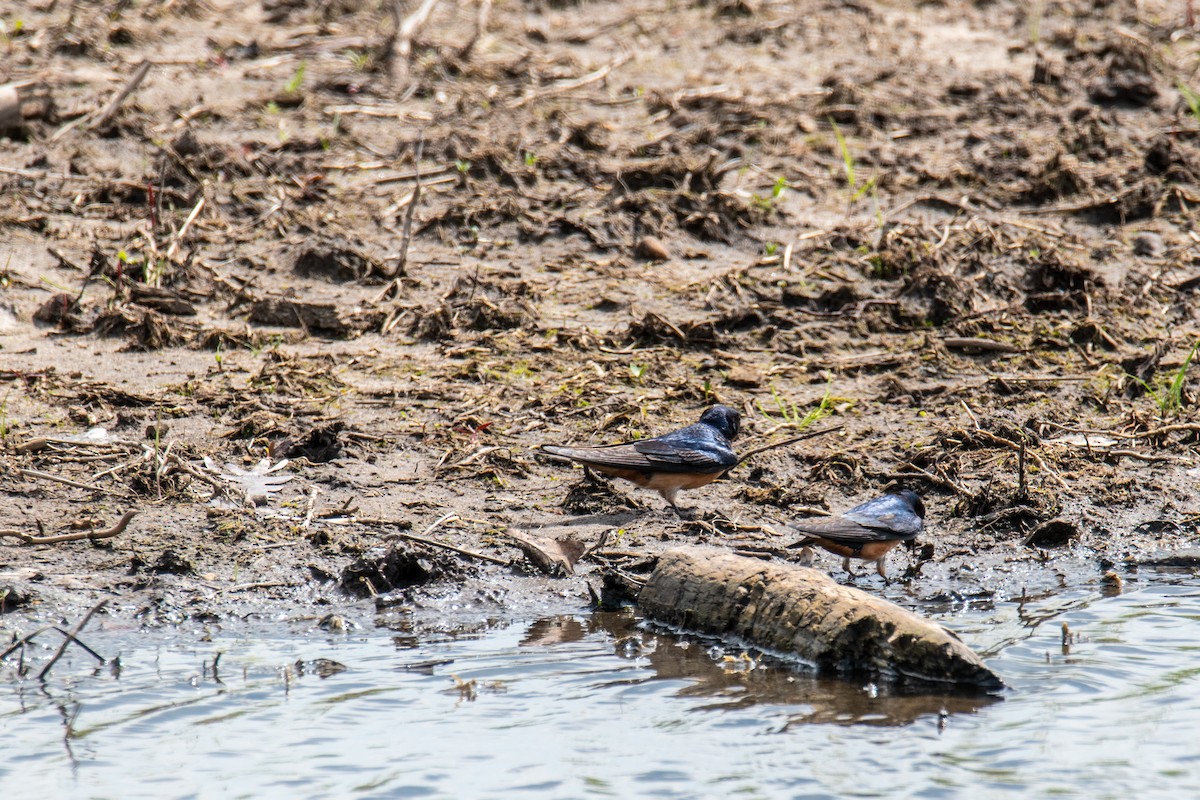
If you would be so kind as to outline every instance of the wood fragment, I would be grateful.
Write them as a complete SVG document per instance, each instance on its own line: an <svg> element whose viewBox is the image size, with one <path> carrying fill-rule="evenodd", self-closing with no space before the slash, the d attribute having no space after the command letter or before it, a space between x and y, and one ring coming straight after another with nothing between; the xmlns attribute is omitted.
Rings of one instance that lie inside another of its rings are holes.
<svg viewBox="0 0 1200 800"><path fill-rule="evenodd" d="M504 532L539 570L548 575L562 577L574 574L574 565L586 552L585 544L573 538L546 539L515 531L510 528Z"/></svg>
<svg viewBox="0 0 1200 800"><path fill-rule="evenodd" d="M5 537L17 538L26 544L53 544L65 542L85 540L97 540L115 537L124 531L137 512L132 510L125 512L115 525L107 529L83 531L73 533L41 537L10 529L0 530L0 538Z"/></svg>
<svg viewBox="0 0 1200 800"><path fill-rule="evenodd" d="M576 78L562 80L538 91L531 91L509 104L509 109L516 109L522 107L535 100L544 98L572 91L602 80L610 73L634 58L631 54L623 54L606 65L592 72Z"/></svg>
<svg viewBox="0 0 1200 800"><path fill-rule="evenodd" d="M942 343L948 348L973 353L992 352L1009 354L1027 352L1023 348L1007 343L979 337L947 337L942 339Z"/></svg>
<svg viewBox="0 0 1200 800"><path fill-rule="evenodd" d="M868 674L904 681L946 684L989 692L1004 687L1000 678L951 631L890 602L854 588L842 586L820 572L803 567L776 565L717 551L691 548L665 552L637 599L644 614L660 623L747 643L773 654L796 658L819 669L847 675Z"/></svg>
<svg viewBox="0 0 1200 800"><path fill-rule="evenodd" d="M0 86L0 132L16 129L21 127L23 120L22 116L20 96L17 84L9 83Z"/></svg>
<svg viewBox="0 0 1200 800"><path fill-rule="evenodd" d="M50 481L73 487L91 491L102 492L108 491L105 488L89 484L83 483L42 471L23 468L17 468L17 472L26 477Z"/></svg>

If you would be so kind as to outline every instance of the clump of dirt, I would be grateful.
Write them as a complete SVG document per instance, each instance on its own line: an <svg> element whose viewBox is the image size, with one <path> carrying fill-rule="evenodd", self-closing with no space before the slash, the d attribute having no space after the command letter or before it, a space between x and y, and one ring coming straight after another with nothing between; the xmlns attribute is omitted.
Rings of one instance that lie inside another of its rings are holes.
<svg viewBox="0 0 1200 800"><path fill-rule="evenodd" d="M396 545L374 549L356 559L342 570L338 584L347 592L360 597L371 597L438 581L461 579L464 575L464 570L457 562L443 557L418 554L415 549L402 545Z"/></svg>

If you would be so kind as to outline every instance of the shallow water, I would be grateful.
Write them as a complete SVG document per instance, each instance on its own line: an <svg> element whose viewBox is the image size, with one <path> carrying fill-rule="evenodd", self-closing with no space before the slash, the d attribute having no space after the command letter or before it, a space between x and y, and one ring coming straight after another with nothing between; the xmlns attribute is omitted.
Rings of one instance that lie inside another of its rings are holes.
<svg viewBox="0 0 1200 800"><path fill-rule="evenodd" d="M1200 793L1200 657L1200 583L1156 584L1115 597L1079 593L942 615L1013 687L998 700L941 696L900 696L856 682L820 679L761 664L702 642L647 632L629 615L582 613L461 633L415 636L382 629L336 634L309 631L284 638L223 634L199 643L179 634L96 629L84 639L104 652L120 651L120 668L92 669L78 654L56 666L47 682L16 678L11 661L0 667L0 729L5 731L0 783L6 796L71 797L724 797L1038 797L1189 797ZM1077 641L1064 653L1062 623L1067 622Z"/></svg>

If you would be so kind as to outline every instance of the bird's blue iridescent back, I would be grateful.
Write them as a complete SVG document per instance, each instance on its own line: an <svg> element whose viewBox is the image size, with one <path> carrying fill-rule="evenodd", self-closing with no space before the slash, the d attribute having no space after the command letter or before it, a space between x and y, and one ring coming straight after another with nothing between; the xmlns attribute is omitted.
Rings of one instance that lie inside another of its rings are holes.
<svg viewBox="0 0 1200 800"><path fill-rule="evenodd" d="M870 500L855 507L844 514L843 518L867 527L890 530L907 538L916 538L923 530L923 520L914 507L912 501L900 494L887 494Z"/></svg>

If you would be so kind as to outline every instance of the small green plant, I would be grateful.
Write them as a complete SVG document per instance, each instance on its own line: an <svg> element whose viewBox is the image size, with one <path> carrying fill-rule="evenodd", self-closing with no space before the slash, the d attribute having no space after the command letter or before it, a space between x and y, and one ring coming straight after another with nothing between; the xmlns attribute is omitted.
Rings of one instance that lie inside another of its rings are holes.
<svg viewBox="0 0 1200 800"><path fill-rule="evenodd" d="M830 118L830 124L833 130L843 164L843 169L852 204L868 193L874 195L876 178L872 177L862 182L858 178L855 161L849 146L838 125Z"/></svg>
<svg viewBox="0 0 1200 800"><path fill-rule="evenodd" d="M167 271L169 263L166 258L162 258L152 261L148 259L143 263L143 281L146 285L156 287L161 285L161 281Z"/></svg>
<svg viewBox="0 0 1200 800"><path fill-rule="evenodd" d="M285 94L292 95L298 94L303 86L305 78L306 66L307 61L301 61L293 75L284 88Z"/></svg>
<svg viewBox="0 0 1200 800"><path fill-rule="evenodd" d="M1188 106L1190 115L1197 121L1200 122L1200 96L1188 87L1181 79L1176 82L1178 90Z"/></svg>
<svg viewBox="0 0 1200 800"><path fill-rule="evenodd" d="M639 381L644 377L648 369L648 365L642 364L630 363L628 367L629 374L634 380Z"/></svg>
<svg viewBox="0 0 1200 800"><path fill-rule="evenodd" d="M532 152L526 151L524 155L524 160L525 166L531 168L535 167L538 162L538 157Z"/></svg>
<svg viewBox="0 0 1200 800"><path fill-rule="evenodd" d="M1190 350L1182 365L1171 377L1170 381L1167 385L1156 390L1145 381L1134 375L1126 373L1131 378L1137 383L1151 396L1162 415L1177 414L1183 409L1183 391L1186 379L1186 375L1200 347L1200 340Z"/></svg>
<svg viewBox="0 0 1200 800"><path fill-rule="evenodd" d="M10 428L8 422L7 408L8 402L8 394L0 403L0 440L7 440Z"/></svg>
<svg viewBox="0 0 1200 800"><path fill-rule="evenodd" d="M218 371L223 371L223 347L224 339L218 339L215 350L214 357Z"/></svg>
<svg viewBox="0 0 1200 800"><path fill-rule="evenodd" d="M775 242L769 242L765 244L765 252L767 256L773 256L777 252L779 247L779 243Z"/></svg>
<svg viewBox="0 0 1200 800"><path fill-rule="evenodd" d="M0 19L0 41L6 45L11 45L11 39L20 35L24 27L24 22L20 19L15 19L11 25Z"/></svg>
<svg viewBox="0 0 1200 800"><path fill-rule="evenodd" d="M784 190L790 187L790 185L785 177L779 175L774 184L772 190L772 197L776 198L780 197Z"/></svg>
<svg viewBox="0 0 1200 800"><path fill-rule="evenodd" d="M471 162L467 160L455 160L455 166L458 172L464 174L468 173L471 167Z"/></svg>
<svg viewBox="0 0 1200 800"><path fill-rule="evenodd" d="M270 115L278 115L280 112L280 108L278 104L273 100L267 103L265 107L265 112Z"/></svg>
<svg viewBox="0 0 1200 800"><path fill-rule="evenodd" d="M802 430L832 413L835 398L831 395L832 382L830 382L819 404L813 409L806 411L796 403L789 401L780 394L775 386L771 386L771 397L775 404L777 413L773 413L764 408L761 402L756 400L756 404L761 414L768 419L798 430Z"/></svg>
<svg viewBox="0 0 1200 800"><path fill-rule="evenodd" d="M355 70L361 72L365 71L370 63L371 57L369 53L352 50L347 52L347 56Z"/></svg>
<svg viewBox="0 0 1200 800"><path fill-rule="evenodd" d="M1042 0L1031 0L1027 13L1028 38L1029 44L1035 46L1039 43L1044 9Z"/></svg>
<svg viewBox="0 0 1200 800"><path fill-rule="evenodd" d="M1160 409L1165 413L1176 413L1182 409L1183 403L1183 390L1187 372L1200 346L1200 340L1192 347L1183 363L1174 375L1164 394L1163 401L1160 405Z"/></svg>

